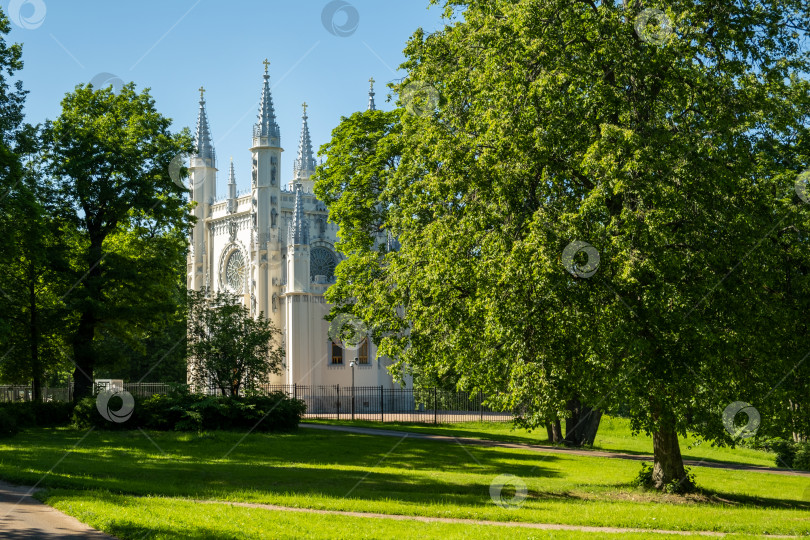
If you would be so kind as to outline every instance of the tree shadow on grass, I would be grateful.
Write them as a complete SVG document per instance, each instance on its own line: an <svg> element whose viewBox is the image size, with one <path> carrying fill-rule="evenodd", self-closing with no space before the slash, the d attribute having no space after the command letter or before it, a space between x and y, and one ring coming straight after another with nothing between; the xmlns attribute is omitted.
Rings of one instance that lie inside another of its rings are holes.
<svg viewBox="0 0 810 540"><path fill-rule="evenodd" d="M410 503L435 501L472 506L490 504L489 484L497 475L509 473L524 478L559 478L570 472L561 462L566 454L544 454L541 459L509 449L467 446L415 439L371 436L336 432L300 432L290 435L253 434L246 438L244 432L218 432L202 435L168 432L148 432L149 439L139 432L99 432L90 434L76 449L70 449L85 433L42 430L20 440L0 459L0 475L11 481L31 485L41 480L40 487L75 489L105 489L119 493L225 499L239 492L269 500L286 495L344 497L348 494L366 500L387 499ZM760 508L807 509L810 501L738 495L706 491L706 504L747 505ZM570 499L595 500L592 496L530 491L530 499ZM603 487L627 489L627 484L599 483ZM436 476L437 471L461 476L447 477Z"/></svg>
<svg viewBox="0 0 810 540"><path fill-rule="evenodd" d="M177 434L149 435L166 450L165 456L143 437L107 433L88 438L75 454L64 456L64 441L36 448L26 446L9 451L6 467L0 466L0 474L13 481L32 484L39 481L41 487L73 489L104 489L120 493L206 498L228 498L240 492L270 500L284 495L344 497L349 494L369 500L384 499L406 502L442 502L477 506L490 503L489 493L490 483L499 474L507 473L526 478L559 477L562 473L554 467L555 455L543 460L543 464L506 450L471 448L425 441L344 434L310 435L281 439L263 436L248 437L234 450L234 444L243 434L227 433L211 438L201 438L199 444L177 443ZM436 475L437 471L455 476Z"/></svg>

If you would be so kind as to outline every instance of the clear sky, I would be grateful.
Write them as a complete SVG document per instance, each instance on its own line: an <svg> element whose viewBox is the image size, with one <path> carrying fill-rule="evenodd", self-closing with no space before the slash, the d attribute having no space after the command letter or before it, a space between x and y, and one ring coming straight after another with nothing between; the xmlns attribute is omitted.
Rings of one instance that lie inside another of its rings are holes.
<svg viewBox="0 0 810 540"><path fill-rule="evenodd" d="M301 104L306 100L314 150L327 141L341 117L366 108L369 77L374 77L377 108L391 109L386 84L404 77L404 72L397 69L404 58L402 52L408 38L419 26L430 32L442 26L440 6L428 7L428 0L262 0L237 0L230 2L207 0L0 0L12 23L9 41L22 43L25 68L19 73L29 94L26 104L27 121L37 124L60 113L60 100L77 84L89 82L102 73L110 73L126 82L134 81L139 89L149 87L160 112L174 120L173 130L187 126L194 131L201 85L205 87L208 117L218 159L218 197L226 194L228 158L233 157L239 191L249 189L251 134L258 110L264 59L269 57L273 97L284 149L282 171L285 184L291 177L301 126ZM323 17L326 7L335 15Z"/></svg>

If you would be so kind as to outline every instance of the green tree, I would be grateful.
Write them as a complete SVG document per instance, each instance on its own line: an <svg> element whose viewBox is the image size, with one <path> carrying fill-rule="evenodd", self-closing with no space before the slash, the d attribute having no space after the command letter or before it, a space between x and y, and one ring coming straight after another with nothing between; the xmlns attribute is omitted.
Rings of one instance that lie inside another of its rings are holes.
<svg viewBox="0 0 810 540"><path fill-rule="evenodd" d="M34 399L41 399L40 390L48 373L52 376L66 360L58 347L64 340L64 309L59 297L65 289L65 251L60 242L60 222L52 217L50 187L44 180L38 166L39 132L37 128L23 123L23 104L26 93L18 79L12 86L9 80L22 65L22 50L19 44L8 45L3 37L9 30L8 18L0 11L0 133L0 228L3 232L0 242L0 273L4 277L0 283L0 309L5 314L0 323L0 380L12 383L31 383Z"/></svg>
<svg viewBox="0 0 810 540"><path fill-rule="evenodd" d="M690 489L677 438L688 430L719 444L735 442L723 426L723 408L738 400L785 412L785 393L806 404L797 385L780 386L779 381L810 347L805 315L797 314L806 301L808 208L793 192L797 175L808 166L809 54L804 46L810 13L800 0L747 3L681 1L674 3L569 2L561 0L451 0L444 3L448 26L429 35L417 30L406 48L408 77L396 87L402 108L341 125L325 149L328 160L319 170L316 191L330 205L330 217L341 226L341 248L349 258L340 264L328 299L368 322L383 353L399 359L398 368L458 374L460 388L492 394L492 405L519 412L525 425L542 427L579 403L629 412L634 429L652 434L655 459L653 480L657 488ZM400 117L401 125L363 147L361 135L349 131L367 126L374 134L387 125L383 114ZM399 237L400 250L372 249L368 237L382 228ZM342 150L347 145L364 160L356 173ZM774 360L771 343L774 332L787 340ZM395 163L372 162L378 151Z"/></svg>
<svg viewBox="0 0 810 540"><path fill-rule="evenodd" d="M189 372L194 384L202 388L216 386L225 395L238 396L242 388L250 389L268 380L269 375L280 373L284 352L281 342L281 333L263 313L254 319L236 295L220 292L209 294L204 291L188 291Z"/></svg>
<svg viewBox="0 0 810 540"><path fill-rule="evenodd" d="M193 150L189 132L171 133L169 129L171 121L158 112L148 90L136 94L134 83L128 83L116 94L109 88L96 90L89 86L78 86L63 99L61 115L45 128L46 169L54 183L60 212L78 234L76 261L77 280L66 296L66 304L77 316L71 339L74 364L75 395L77 399L90 394L103 331L135 337L143 326L159 320L161 314L177 310L170 294L183 267L185 240L189 219L188 205L183 198L183 189L173 182L168 173L169 162L179 153Z"/></svg>

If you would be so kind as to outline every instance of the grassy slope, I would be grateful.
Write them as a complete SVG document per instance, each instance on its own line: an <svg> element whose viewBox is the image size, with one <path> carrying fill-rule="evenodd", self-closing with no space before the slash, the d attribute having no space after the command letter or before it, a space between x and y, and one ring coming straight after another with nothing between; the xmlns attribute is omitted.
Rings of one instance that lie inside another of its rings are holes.
<svg viewBox="0 0 810 540"><path fill-rule="evenodd" d="M75 490L108 490L116 493L271 503L301 507L478 519L754 533L810 534L810 502L802 500L809 483L807 478L699 468L697 479L708 496L695 500L645 493L627 485L640 467L636 462L492 448L467 448L453 444L305 430L293 435L250 435L222 432L200 436L191 434L124 432L91 432L70 454L65 454L85 434L68 430L34 430L0 443L0 478L31 485L46 476L40 485ZM529 498L518 510L501 508L491 502L488 489L495 476L506 473L522 477L529 486ZM88 515L108 516L91 493L54 494L48 502L96 526ZM278 521L278 513L245 512L246 520ZM160 511L185 513L177 503L153 502ZM199 508L187 515L195 523L212 509ZM141 499L130 498L120 512L145 503ZM81 512L70 502L85 499ZM143 510L147 518L155 512ZM111 517L124 519L114 511Z"/></svg>
<svg viewBox="0 0 810 540"><path fill-rule="evenodd" d="M470 422L455 424L442 424L435 426L430 424L377 422L337 420L306 420L306 422L336 425L348 425L410 431L443 435L532 444L550 444L545 431L530 431L514 427L510 422ZM681 449L684 459L747 464L770 467L775 467L775 457L773 453L745 448L712 447L709 443L700 441L691 435L681 440ZM600 425L593 449L647 455L652 454L652 438L643 434L632 435L628 419L604 417Z"/></svg>

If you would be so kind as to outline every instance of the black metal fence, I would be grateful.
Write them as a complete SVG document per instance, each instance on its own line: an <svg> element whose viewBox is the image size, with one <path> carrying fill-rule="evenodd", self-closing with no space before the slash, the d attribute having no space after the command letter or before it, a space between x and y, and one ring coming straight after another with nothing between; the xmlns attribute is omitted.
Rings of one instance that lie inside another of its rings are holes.
<svg viewBox="0 0 810 540"><path fill-rule="evenodd" d="M512 419L512 414L494 411L484 405L485 398L481 393L473 394L465 392L441 390L436 388L418 389L386 388L382 386L344 386L336 385L324 386L278 385L265 384L253 389L259 393L282 392L307 404L306 419L350 419L389 422L447 423L473 421L508 421ZM146 397L157 394L168 394L178 386L161 383L124 383L124 390L135 396ZM0 401L30 401L32 397L31 386L0 386ZM72 396L72 388L42 388L43 399L47 401L68 401ZM208 395L221 395L219 388L197 389Z"/></svg>

